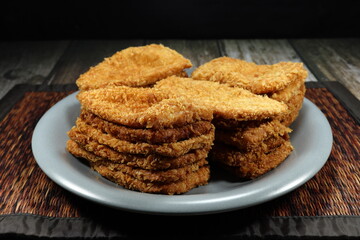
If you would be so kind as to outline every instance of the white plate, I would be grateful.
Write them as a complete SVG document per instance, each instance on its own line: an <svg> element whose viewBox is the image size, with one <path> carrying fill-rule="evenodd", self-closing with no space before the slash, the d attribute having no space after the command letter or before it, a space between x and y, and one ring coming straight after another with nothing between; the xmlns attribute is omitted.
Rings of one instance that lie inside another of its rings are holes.
<svg viewBox="0 0 360 240"><path fill-rule="evenodd" d="M68 137L66 133L74 124L81 108L75 97L77 93L73 93L59 102L43 115L35 128L32 140L32 150L38 164L48 177L64 188L75 194L98 203L119 209L146 213L179 215L204 214L228 211L247 207L265 202L285 194L304 184L320 170L327 160L332 148L332 132L328 121L319 109L307 99L304 100L303 107L296 122L292 125L293 131L291 135L291 141L296 150L278 167L257 179L245 182L237 181L220 172L212 176L208 185L196 188L185 194L172 196L143 193L128 190L105 179L91 169L85 164L74 157L66 151L65 146Z"/></svg>

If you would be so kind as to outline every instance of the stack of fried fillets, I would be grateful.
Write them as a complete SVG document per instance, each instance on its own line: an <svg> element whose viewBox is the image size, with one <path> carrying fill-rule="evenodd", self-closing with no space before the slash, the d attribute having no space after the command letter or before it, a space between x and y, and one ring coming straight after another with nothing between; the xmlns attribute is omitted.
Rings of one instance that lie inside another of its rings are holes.
<svg viewBox="0 0 360 240"><path fill-rule="evenodd" d="M259 65L225 57L213 60L201 66L193 72L192 78L188 78L184 70L192 66L191 62L173 50L160 45L154 44L142 47L132 47L119 52L110 57L80 76L77 81L80 91L77 97L83 107L74 127L68 133L70 139L67 144L67 149L74 155L88 160L93 168L105 177L129 189L152 193L179 194L201 185L207 184L210 176L207 158L209 153L211 162L215 163L214 168L220 165L242 178L255 178L278 166L293 150L289 137L290 125L297 116L304 97L306 72L300 63L282 63L271 65Z"/></svg>
<svg viewBox="0 0 360 240"><path fill-rule="evenodd" d="M214 124L216 127L216 143L212 151L212 159L218 162L227 169L235 173L237 176L245 178L255 178L265 173L279 165L293 150L288 133L292 130L288 128L297 117L303 101L305 92L305 80L308 74L301 63L287 62L282 62L272 65L259 65L241 60L227 57L221 57L204 64L195 70L192 74L192 78L222 83L235 88L241 88L246 89L257 95L267 96L271 98L287 105L287 111L280 115L268 118L258 119L253 119L249 121L230 119L215 119Z"/></svg>
<svg viewBox="0 0 360 240"><path fill-rule="evenodd" d="M243 88L248 90L255 94L262 95L266 95L276 100L287 104L288 108L287 112L278 118L283 125L290 126L297 116L302 106L305 93L305 80L307 77L307 72L304 68L302 63L292 62L281 62L271 65L260 65L242 60L226 57L220 57L202 65L195 70L191 76L193 79L197 79L217 82L229 85L229 86Z"/></svg>
<svg viewBox="0 0 360 240"><path fill-rule="evenodd" d="M175 194L184 193L195 187L206 184L209 178L209 167L206 159L214 139L214 128L211 122L212 112L205 108L195 106L185 98L174 98L156 89L123 87L118 86L80 92L77 97L83 107L74 127L68 133L70 139L66 147L73 155L87 159L93 168L103 176L129 189L152 193Z"/></svg>
<svg viewBox="0 0 360 240"><path fill-rule="evenodd" d="M284 114L287 110L287 106L266 96L256 95L244 89L231 87L220 83L205 81L199 81L188 78L170 77L158 82L154 87L178 96L193 96L192 99L199 104L213 110L214 116L213 124L216 126L215 139L215 143L211 151L212 160L242 178L255 178L275 167L283 161L284 161L293 149L288 134L291 130L275 119Z"/></svg>

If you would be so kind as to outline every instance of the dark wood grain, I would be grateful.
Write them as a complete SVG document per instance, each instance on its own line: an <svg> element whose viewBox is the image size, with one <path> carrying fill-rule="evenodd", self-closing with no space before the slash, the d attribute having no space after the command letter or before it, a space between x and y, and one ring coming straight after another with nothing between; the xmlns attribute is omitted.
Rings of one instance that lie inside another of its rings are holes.
<svg viewBox="0 0 360 240"><path fill-rule="evenodd" d="M293 39L289 41L319 81L337 81L341 83L346 87L360 100L360 39Z"/></svg>
<svg viewBox="0 0 360 240"><path fill-rule="evenodd" d="M222 56L228 56L234 58L242 59L246 61L253 62L257 64L274 64L283 61L302 62L300 57L286 39L225 39L219 42ZM308 76L307 81L318 81L308 68L307 69L309 73Z"/></svg>
<svg viewBox="0 0 360 240"><path fill-rule="evenodd" d="M95 65L99 63L105 59L103 58L109 57L116 52L128 47L133 46L137 46L145 44L143 40L116 40L112 41L98 40L87 41L83 40L73 41L66 50L64 54L61 59L57 62L56 66L50 74L46 82L48 84L59 84L74 83L79 76L81 74L87 71L90 67Z"/></svg>
<svg viewBox="0 0 360 240"><path fill-rule="evenodd" d="M193 65L193 68L189 70L189 73L195 68L217 57L221 56L219 51L218 44L217 40L186 40L182 39L162 40L157 40L147 40L146 42L147 44L154 43L160 43L166 46L175 50L191 61Z"/></svg>
<svg viewBox="0 0 360 240"><path fill-rule="evenodd" d="M0 100L14 85L22 83L40 84L44 82L63 53L70 41L48 41L44 42L40 41L16 41L12 42L0 42Z"/></svg>
<svg viewBox="0 0 360 240"><path fill-rule="evenodd" d="M161 43L176 50L192 61L194 67L188 71L190 73L193 69L214 58L222 56L228 56L255 62L259 64L270 64L282 61L303 61L309 70L308 81L339 81L351 91L360 100L360 39L229 39L208 40L198 39L149 39L145 40L137 39L126 39L124 40L86 40L64 41L32 41L0 42L0 99L15 85L20 83L41 84L59 84L74 83L78 76L107 57L127 47L155 43Z"/></svg>

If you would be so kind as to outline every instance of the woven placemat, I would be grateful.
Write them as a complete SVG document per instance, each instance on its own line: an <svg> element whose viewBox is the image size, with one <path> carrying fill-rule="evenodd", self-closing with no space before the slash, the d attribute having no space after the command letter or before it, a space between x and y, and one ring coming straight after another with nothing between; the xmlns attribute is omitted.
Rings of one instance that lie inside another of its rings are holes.
<svg viewBox="0 0 360 240"><path fill-rule="evenodd" d="M89 212L96 215L96 212L103 215L104 207L81 198L61 188L48 178L37 165L31 151L31 138L35 125L41 117L51 106L71 93L73 91L23 91L22 96L9 110L0 123L0 167L1 171L0 178L0 215L15 214L33 214L51 217L87 217ZM359 174L360 156L359 124L350 116L348 112L333 95L325 88L307 88L306 97L318 106L328 119L332 128L334 139L333 149L327 163L316 176L299 188L284 196L264 204L237 212L254 216L327 216L350 215L360 216L360 178Z"/></svg>

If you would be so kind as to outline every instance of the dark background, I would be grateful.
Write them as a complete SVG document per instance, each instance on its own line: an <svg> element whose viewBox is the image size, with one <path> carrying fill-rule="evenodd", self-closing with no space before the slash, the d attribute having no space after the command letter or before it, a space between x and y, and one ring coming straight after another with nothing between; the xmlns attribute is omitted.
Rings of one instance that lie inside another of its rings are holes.
<svg viewBox="0 0 360 240"><path fill-rule="evenodd" d="M188 0L132 1L46 1L42 2L8 0L0 2L0 28L2 40L23 39L104 39L145 38L266 38L333 37L360 37L360 1L352 1L286 0L246 0L222 0L204 0L192 1Z"/></svg>

